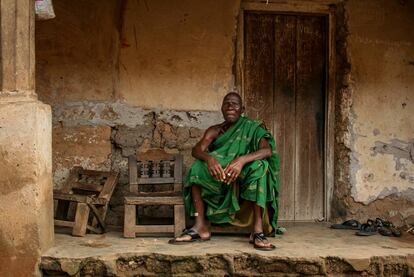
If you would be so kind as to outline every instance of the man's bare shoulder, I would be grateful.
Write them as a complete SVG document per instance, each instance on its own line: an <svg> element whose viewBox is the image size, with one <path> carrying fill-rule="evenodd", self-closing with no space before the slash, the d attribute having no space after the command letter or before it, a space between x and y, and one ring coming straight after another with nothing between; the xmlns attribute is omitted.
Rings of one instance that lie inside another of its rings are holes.
<svg viewBox="0 0 414 277"><path fill-rule="evenodd" d="M209 127L205 132L204 138L205 137L210 139L214 139L220 135L222 131L222 127L223 123L215 125Z"/></svg>

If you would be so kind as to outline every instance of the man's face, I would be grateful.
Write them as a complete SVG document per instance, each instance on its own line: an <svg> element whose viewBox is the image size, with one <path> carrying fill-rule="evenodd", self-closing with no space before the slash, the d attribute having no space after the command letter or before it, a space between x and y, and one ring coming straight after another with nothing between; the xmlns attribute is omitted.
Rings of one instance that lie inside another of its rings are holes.
<svg viewBox="0 0 414 277"><path fill-rule="evenodd" d="M242 106L242 102L239 96L232 94L228 94L223 100L223 101L221 109L223 116L226 122L231 123L232 123L236 122L244 111L244 107Z"/></svg>

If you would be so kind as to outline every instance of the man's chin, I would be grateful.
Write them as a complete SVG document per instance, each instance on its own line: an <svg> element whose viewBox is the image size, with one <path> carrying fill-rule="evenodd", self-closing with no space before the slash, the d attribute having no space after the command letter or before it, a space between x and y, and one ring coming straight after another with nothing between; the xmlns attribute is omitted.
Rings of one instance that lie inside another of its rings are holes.
<svg viewBox="0 0 414 277"><path fill-rule="evenodd" d="M225 120L227 123L233 123L237 122L238 118L239 117L226 117Z"/></svg>

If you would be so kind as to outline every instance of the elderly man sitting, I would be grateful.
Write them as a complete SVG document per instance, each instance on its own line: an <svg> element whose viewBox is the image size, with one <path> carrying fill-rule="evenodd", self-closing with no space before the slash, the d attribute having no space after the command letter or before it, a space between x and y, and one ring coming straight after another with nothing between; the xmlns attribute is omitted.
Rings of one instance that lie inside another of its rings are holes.
<svg viewBox="0 0 414 277"><path fill-rule="evenodd" d="M195 217L195 225L190 229L185 230L180 236L169 241L173 244L182 244L197 241L206 241L210 239L209 222L216 223L229 223L237 225L252 225L252 231L250 241L257 250L272 250L276 247L269 242L264 233L270 233L275 230L277 222L279 178L279 159L277 155L275 142L271 134L263 128L261 123L243 116L244 108L241 97L236 92L231 92L224 97L221 109L224 119L223 123L209 127L202 138L193 148L192 155L197 159L192 166L185 181L183 194L187 213ZM235 186L239 186L240 199L237 198Z"/></svg>

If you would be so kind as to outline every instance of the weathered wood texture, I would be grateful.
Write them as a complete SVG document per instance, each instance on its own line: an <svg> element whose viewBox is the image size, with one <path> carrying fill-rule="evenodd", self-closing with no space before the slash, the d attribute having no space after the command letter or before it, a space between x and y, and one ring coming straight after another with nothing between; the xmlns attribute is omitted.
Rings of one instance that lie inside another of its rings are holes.
<svg viewBox="0 0 414 277"><path fill-rule="evenodd" d="M283 185L281 188L280 207L280 219L294 219L295 195L295 159L294 155L295 145L295 130L293 126L296 114L295 107L295 75L296 55L295 51L296 47L296 29L297 25L295 16L277 16L275 20L275 66L274 104L276 111L274 114L274 122L272 122L276 129L275 136L281 160L281 182Z"/></svg>
<svg viewBox="0 0 414 277"><path fill-rule="evenodd" d="M141 196L139 193L138 196L125 197L125 204L142 205L179 205L183 203L183 200L181 195L171 196L172 194L171 192L170 194L163 196L154 197L150 196Z"/></svg>
<svg viewBox="0 0 414 277"><path fill-rule="evenodd" d="M288 15L250 12L244 15L244 59L245 63L244 72L244 97L248 115L263 120L268 128L275 136L281 161L280 220L311 220L324 217L324 170L324 123L326 71L326 18L322 16Z"/></svg>
<svg viewBox="0 0 414 277"><path fill-rule="evenodd" d="M136 233L146 234L157 233L174 233L175 237L179 235L185 227L185 216L183 198L181 193L182 185L183 157L180 155L175 155L172 159L156 160L140 160L135 156L130 156L128 160L129 164L129 177L130 195L124 198L125 209L124 224L124 238L135 238ZM137 206L153 205L170 205L174 206L174 224L170 225L140 225L139 215L137 218ZM147 185L167 185L171 186L171 190L158 192L143 192L140 187Z"/></svg>
<svg viewBox="0 0 414 277"><path fill-rule="evenodd" d="M87 229L96 232L103 233L105 230L105 224L104 222L110 199L115 188L119 176L119 172L105 172L101 171L85 170L80 167L74 167L71 171L69 178L61 190L54 191L53 197L57 204L54 225L64 227L73 227L72 235L77 236L84 236ZM73 222L68 219L69 204L74 202L75 208L75 218ZM92 211L92 217L89 216Z"/></svg>
<svg viewBox="0 0 414 277"><path fill-rule="evenodd" d="M296 185L295 194L295 220L307 220L324 217L323 211L324 199L324 187L323 183L324 177L323 163L324 151L324 109L325 87L325 57L326 53L325 44L325 37L324 18L320 17L302 16L297 18L297 45L296 50L297 54L296 81L296 119L295 123L296 135L296 153L295 157L296 161L295 180Z"/></svg>
<svg viewBox="0 0 414 277"><path fill-rule="evenodd" d="M73 228L72 233L73 236L83 236L86 234L86 230L88 221L89 213L90 210L88 205L85 203L78 203L77 205L75 219ZM55 224L57 223L58 224L60 222L55 222Z"/></svg>
<svg viewBox="0 0 414 277"><path fill-rule="evenodd" d="M274 43L274 36L273 32L274 16L270 15L262 15L258 16L253 14L247 14L245 28L245 42L246 46L245 59L245 104L248 109L249 116L262 119L268 128L272 128L274 110L273 101L273 92L274 88L273 84L274 74L274 53L273 49Z"/></svg>

